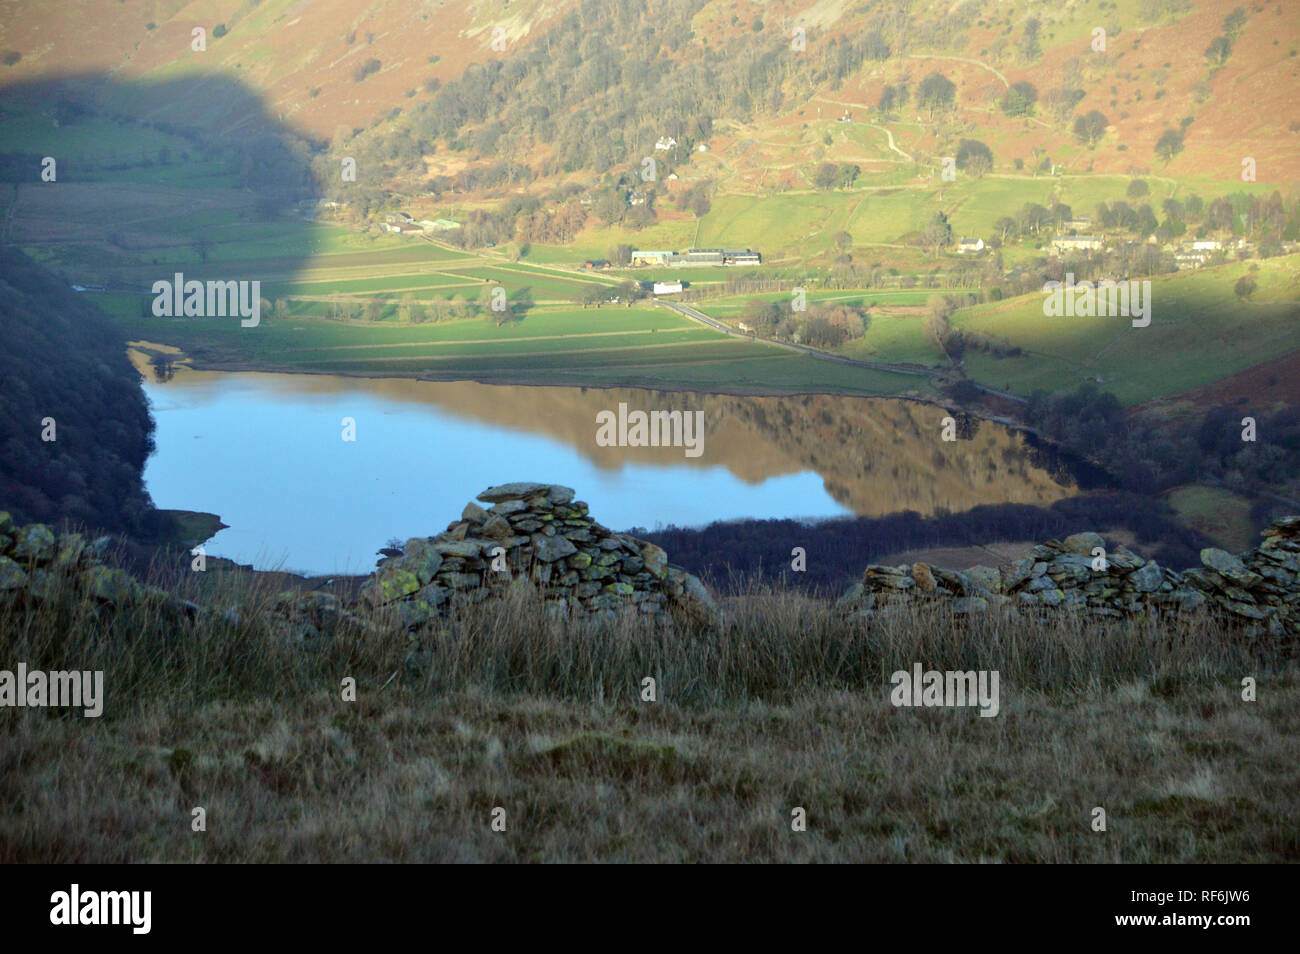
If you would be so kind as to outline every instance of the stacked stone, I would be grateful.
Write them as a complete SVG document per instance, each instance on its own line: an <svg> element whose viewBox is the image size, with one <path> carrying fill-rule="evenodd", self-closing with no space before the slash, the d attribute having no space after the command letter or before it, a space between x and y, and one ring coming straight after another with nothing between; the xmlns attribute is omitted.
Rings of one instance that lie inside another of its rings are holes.
<svg viewBox="0 0 1300 954"><path fill-rule="evenodd" d="M897 608L942 600L958 615L987 611L993 605L1045 611L1072 610L1092 616L1121 618L1128 616L1169 614L1204 608L1246 622L1246 634L1300 635L1300 516L1279 519L1264 533L1265 541L1259 548L1239 557L1212 548L1201 551L1202 567L1178 573L1121 547L1106 552L1100 535L1087 532L1035 546L1028 557L1001 571L981 565L960 573L924 564L867 567L862 582L851 587L836 605L843 613L868 619Z"/></svg>
<svg viewBox="0 0 1300 954"><path fill-rule="evenodd" d="M933 600L950 601L954 614L979 613L997 605L1045 611L1069 609L1099 617L1120 617L1154 612L1191 610L1205 604L1206 598L1179 574L1122 547L1106 552L1100 535L1087 532L1035 546L1027 557L1002 571L981 565L962 572L945 570L922 563L892 567L868 567L861 585L852 589L839 602L843 610L870 618L877 609Z"/></svg>
<svg viewBox="0 0 1300 954"><path fill-rule="evenodd" d="M79 533L57 534L46 524L16 525L8 512L0 512L0 601L47 607L55 602L88 600L97 608L110 610L138 605L147 601L177 618L194 618L197 608L192 604L180 601L161 589L145 586L123 570L106 566L102 562L111 544L111 537L102 537L89 541Z"/></svg>
<svg viewBox="0 0 1300 954"><path fill-rule="evenodd" d="M413 538L404 545L401 555L386 559L362 588L361 600L371 606L391 606L408 626L415 629L460 607L501 595L515 580L528 580L540 590L550 613L567 618L629 610L655 617L675 608L700 625L715 626L721 621L716 604L697 578L668 563L667 554L656 545L608 530L590 518L587 503L574 500L574 489L545 483L519 482L489 488L476 497L484 505L472 501L444 533L432 538Z"/></svg>
<svg viewBox="0 0 1300 954"><path fill-rule="evenodd" d="M1211 548L1200 552L1203 568L1186 571L1184 575L1189 583L1226 612L1244 620L1248 634L1275 636L1300 636L1300 516L1289 516L1276 521L1263 533L1264 541L1259 547L1239 557Z"/></svg>
<svg viewBox="0 0 1300 954"><path fill-rule="evenodd" d="M886 612L910 605L941 600L950 603L953 611L962 614L985 611L991 604L1009 602L998 592L1000 588L998 571L988 567L976 566L964 572L947 570L924 563L894 566L876 565L868 566L861 582L852 586L837 603L839 610L870 619L882 611Z"/></svg>
<svg viewBox="0 0 1300 954"><path fill-rule="evenodd" d="M1015 564L1003 574L1002 589L1019 606L1075 609L1090 615L1116 618L1165 610L1174 612L1192 610L1205 604L1204 597L1186 584L1181 574L1161 566L1157 561L1145 559L1122 546L1107 552L1102 538L1097 533L1085 532L1034 547L1027 558Z"/></svg>

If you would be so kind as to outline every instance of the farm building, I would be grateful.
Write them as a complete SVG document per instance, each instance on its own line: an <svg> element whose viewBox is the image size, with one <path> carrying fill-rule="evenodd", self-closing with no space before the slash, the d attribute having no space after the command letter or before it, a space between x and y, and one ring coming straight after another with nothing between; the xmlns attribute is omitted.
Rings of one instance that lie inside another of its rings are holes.
<svg viewBox="0 0 1300 954"><path fill-rule="evenodd" d="M656 295L680 293L683 289L682 281L673 281L671 282L655 282L653 286L653 293Z"/></svg>
<svg viewBox="0 0 1300 954"><path fill-rule="evenodd" d="M761 264L761 255L747 248L745 249L691 249L686 251L683 256L683 264L694 265L754 265Z"/></svg>
<svg viewBox="0 0 1300 954"><path fill-rule="evenodd" d="M963 237L960 241L957 249L959 253L966 254L976 253L984 250L985 244L981 238L971 238Z"/></svg>
<svg viewBox="0 0 1300 954"><path fill-rule="evenodd" d="M1205 264L1209 257L1209 253L1205 251L1194 251L1180 250L1174 253L1174 258L1175 264L1179 269L1188 268L1198 268Z"/></svg>
<svg viewBox="0 0 1300 954"><path fill-rule="evenodd" d="M631 259L633 265L705 266L761 265L761 254L748 249L739 250L731 249L690 249L680 253L668 251L633 251Z"/></svg>
<svg viewBox="0 0 1300 954"><path fill-rule="evenodd" d="M1075 250L1098 250L1104 248L1104 241L1101 237L1093 235L1063 236L1052 241L1052 251L1058 254Z"/></svg>
<svg viewBox="0 0 1300 954"><path fill-rule="evenodd" d="M677 141L671 137L664 136L659 138L655 144L655 150L668 151L677 146Z"/></svg>
<svg viewBox="0 0 1300 954"><path fill-rule="evenodd" d="M634 250L631 254L631 265L664 265L669 264L677 257L677 253L669 251L649 250Z"/></svg>

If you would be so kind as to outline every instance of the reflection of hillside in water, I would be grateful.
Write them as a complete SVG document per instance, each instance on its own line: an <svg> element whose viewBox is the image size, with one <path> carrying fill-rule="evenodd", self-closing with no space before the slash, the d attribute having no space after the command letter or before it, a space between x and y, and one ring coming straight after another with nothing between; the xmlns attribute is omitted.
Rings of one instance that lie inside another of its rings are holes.
<svg viewBox="0 0 1300 954"><path fill-rule="evenodd" d="M1061 470L1027 445L1022 435L990 422L980 422L969 439L949 443L939 439L944 409L908 401L827 396L751 397L626 389L500 386L468 382L428 382L396 378L377 379L258 373L259 382L287 394L336 394L354 389L394 401L431 405L460 418L551 437L572 447L599 467L614 470L627 463L723 468L751 485L772 477L810 471L820 474L831 497L860 515L877 516L911 509L928 516L939 510L959 511L987 503L1048 504L1074 492L1046 469ZM632 410L704 410L704 455L689 459L677 448L597 447L595 416L601 410L615 410L622 401ZM200 390L227 382L228 374L181 369L166 387ZM503 446L503 461L513 473L521 470Z"/></svg>

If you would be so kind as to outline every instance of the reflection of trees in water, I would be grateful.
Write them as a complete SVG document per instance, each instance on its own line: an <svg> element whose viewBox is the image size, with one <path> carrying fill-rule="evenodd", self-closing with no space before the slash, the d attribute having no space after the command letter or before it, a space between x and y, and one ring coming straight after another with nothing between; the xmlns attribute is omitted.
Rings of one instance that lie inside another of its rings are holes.
<svg viewBox="0 0 1300 954"><path fill-rule="evenodd" d="M942 505L960 508L1004 501L1044 504L1081 483L1074 458L1029 446L1023 431L946 406L904 400L840 398L823 394L774 397L711 397L702 404L710 422L726 418L754 430L760 441L783 453L786 459L818 473L831 499L855 512L880 514L907 507L930 513ZM955 420L951 433L940 428L949 415ZM1110 486L1104 478L1091 481L1088 486ZM940 441L941 434L957 438L954 442Z"/></svg>
<svg viewBox="0 0 1300 954"><path fill-rule="evenodd" d="M956 432L959 440L972 440L976 435L980 425L980 419L964 411L956 416Z"/></svg>
<svg viewBox="0 0 1300 954"><path fill-rule="evenodd" d="M1025 450L1029 464L1044 469L1055 480L1067 487L1077 486L1081 490L1112 489L1117 486L1113 478L1103 469L1067 452L1058 446L1029 433L1024 433Z"/></svg>
<svg viewBox="0 0 1300 954"><path fill-rule="evenodd" d="M169 382L176 374L176 362L172 355L160 353L154 353L150 359L156 382Z"/></svg>

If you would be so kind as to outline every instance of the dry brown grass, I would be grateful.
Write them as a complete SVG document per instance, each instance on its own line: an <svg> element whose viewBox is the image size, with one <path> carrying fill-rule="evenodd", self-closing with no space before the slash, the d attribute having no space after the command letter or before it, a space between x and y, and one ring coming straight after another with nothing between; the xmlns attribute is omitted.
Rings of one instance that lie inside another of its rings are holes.
<svg viewBox="0 0 1300 954"><path fill-rule="evenodd" d="M1102 626L1069 619L1047 624L997 616L974 622L923 613L868 627L839 621L823 603L769 589L729 602L727 626L713 638L631 624L607 630L550 626L526 594L503 606L480 608L436 638L420 674L405 665L411 644L399 633L366 639L333 633L310 649L246 621L164 632L147 609L100 623L79 602L38 613L0 609L0 667L104 669L108 703L100 720L62 710L0 709L0 861L1037 861L1151 862L1300 861L1300 672L1231 641L1208 621ZM915 662L934 669L999 669L1002 713L981 719L975 709L896 709L888 703L889 674ZM206 604L270 605L269 592L223 592L220 578L206 581ZM343 702L339 685L346 675L357 679L358 702ZM1240 679L1259 679L1258 702L1241 701ZM1093 806L1107 809L1109 832L1090 830ZM658 702L639 699L644 676L658 680ZM207 832L189 830L194 806L207 808ZM791 808L808 812L808 831L791 832ZM493 832L489 816L498 805L506 810L507 831Z"/></svg>

